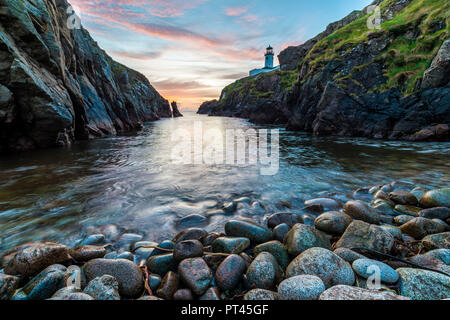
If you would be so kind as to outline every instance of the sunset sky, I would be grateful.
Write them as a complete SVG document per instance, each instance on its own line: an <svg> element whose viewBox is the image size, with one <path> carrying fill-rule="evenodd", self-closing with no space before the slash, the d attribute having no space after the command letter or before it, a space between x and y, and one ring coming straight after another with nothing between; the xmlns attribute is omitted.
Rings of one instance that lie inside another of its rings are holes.
<svg viewBox="0 0 450 320"><path fill-rule="evenodd" d="M246 1L226 0L69 0L81 17L83 26L88 29L95 40L116 60L145 74L158 91L167 99L178 101L182 109L197 109L201 102L218 98L223 87L248 74L249 70L264 66L264 50L269 44L273 46L276 53L290 45L298 45L324 30L329 23L341 19L353 10L361 9L372 2L372 0L316 0L312 1L298 0L252 0Z"/></svg>

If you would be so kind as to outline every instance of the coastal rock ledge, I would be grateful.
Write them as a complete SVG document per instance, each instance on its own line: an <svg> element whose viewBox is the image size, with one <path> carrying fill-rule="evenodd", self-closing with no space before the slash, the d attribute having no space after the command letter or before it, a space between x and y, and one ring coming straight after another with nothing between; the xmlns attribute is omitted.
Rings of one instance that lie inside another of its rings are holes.
<svg viewBox="0 0 450 320"><path fill-rule="evenodd" d="M49 147L70 145L73 141L91 139L141 128L143 122L172 116L170 105L151 85L145 76L115 61L102 50L83 27L75 24L73 29L69 29L67 22L75 16L69 14L70 4L65 0L46 0L34 1L0 0L0 153L4 153Z"/></svg>

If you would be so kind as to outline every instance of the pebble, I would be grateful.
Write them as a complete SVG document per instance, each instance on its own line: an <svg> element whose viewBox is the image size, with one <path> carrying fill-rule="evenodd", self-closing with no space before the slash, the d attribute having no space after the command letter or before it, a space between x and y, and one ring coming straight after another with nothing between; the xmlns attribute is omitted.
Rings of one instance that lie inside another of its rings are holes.
<svg viewBox="0 0 450 320"><path fill-rule="evenodd" d="M421 210L422 209L414 206L404 205L396 205L395 207L395 211L399 212L401 214L405 215L409 215L415 217L419 216L419 213Z"/></svg>
<svg viewBox="0 0 450 320"><path fill-rule="evenodd" d="M245 294L243 299L249 301L271 301L278 300L278 294L279 293L268 290L262 289L255 289L251 290Z"/></svg>
<svg viewBox="0 0 450 320"><path fill-rule="evenodd" d="M428 250L445 248L443 249L450 249L450 232L446 232L442 233L436 234L426 236L422 241L424 245Z"/></svg>
<svg viewBox="0 0 450 320"><path fill-rule="evenodd" d="M220 297L220 295L218 289L214 287L210 287L199 299L199 300L206 301L217 301L221 300Z"/></svg>
<svg viewBox="0 0 450 320"><path fill-rule="evenodd" d="M176 243L172 241L168 240L164 240L166 241L163 241L157 245L158 248L170 250L174 250ZM151 257L159 255L167 254L168 252L163 250L157 249L153 249L153 251L151 252L149 257ZM177 242L185 241L186 240L181 240Z"/></svg>
<svg viewBox="0 0 450 320"><path fill-rule="evenodd" d="M171 254L163 254L151 257L147 260L146 265L149 271L149 272L157 274L163 277L165 276L167 272L172 271L176 272L177 266L176 262L173 256L173 254L169 253Z"/></svg>
<svg viewBox="0 0 450 320"><path fill-rule="evenodd" d="M390 233L395 239L402 240L402 236L403 236L401 229L397 227L390 225L381 225L380 227L384 230Z"/></svg>
<svg viewBox="0 0 450 320"><path fill-rule="evenodd" d="M290 227L288 224L284 223L278 225L274 228L273 229L273 238L281 242L284 242L285 237L288 233L290 231Z"/></svg>
<svg viewBox="0 0 450 320"><path fill-rule="evenodd" d="M183 301L189 301L194 300L194 298L191 290L187 289L179 289L173 294L173 298L174 300Z"/></svg>
<svg viewBox="0 0 450 320"><path fill-rule="evenodd" d="M187 240L179 242L175 245L173 256L175 260L175 261L179 262L185 259L190 258L200 257L203 256L203 245L200 241L196 240Z"/></svg>
<svg viewBox="0 0 450 320"><path fill-rule="evenodd" d="M273 255L276 259L280 267L284 270L288 265L290 261L288 253L286 247L280 242L276 240L268 242L259 245L254 248L254 255L258 255L262 252L267 252Z"/></svg>
<svg viewBox="0 0 450 320"><path fill-rule="evenodd" d="M105 236L102 234L95 234L91 235L82 240L78 245L78 246L97 245L104 244L105 242Z"/></svg>
<svg viewBox="0 0 450 320"><path fill-rule="evenodd" d="M356 260L365 258L366 257L358 253L347 248L339 248L332 251L346 261L350 263L352 263Z"/></svg>
<svg viewBox="0 0 450 320"><path fill-rule="evenodd" d="M272 229L281 224L286 224L290 227L298 223L303 223L303 219L302 218L299 214L293 213L277 213L270 215L267 220L267 223L268 227Z"/></svg>
<svg viewBox="0 0 450 320"><path fill-rule="evenodd" d="M305 201L305 205L308 206L321 206L323 211L334 211L339 210L343 207L342 206L339 202L333 199L329 198L316 198L318 199L313 199Z"/></svg>
<svg viewBox="0 0 450 320"><path fill-rule="evenodd" d="M19 287L20 283L21 282L19 277L9 275L1 274L0 275L0 300L7 300L11 299L15 292Z"/></svg>
<svg viewBox="0 0 450 320"><path fill-rule="evenodd" d="M362 221L353 221L336 244L336 248L346 248L353 249L351 248L361 247L378 251L385 253L390 253L395 241L394 237L388 232L379 226L366 223Z"/></svg>
<svg viewBox="0 0 450 320"><path fill-rule="evenodd" d="M418 215L421 217L431 219L439 219L444 221L449 218L450 218L450 209L446 207L434 207L436 208L425 209L420 211Z"/></svg>
<svg viewBox="0 0 450 320"><path fill-rule="evenodd" d="M138 234L130 233L126 233L122 235L121 235L118 240L116 244L116 246L122 248L126 248L126 250L131 249L134 243L135 243L142 240L143 238L143 236Z"/></svg>
<svg viewBox="0 0 450 320"><path fill-rule="evenodd" d="M353 220L351 217L346 214L339 212L335 211L332 211L324 213L315 219L315 227L319 230L330 234L337 235L342 235Z"/></svg>
<svg viewBox="0 0 450 320"><path fill-rule="evenodd" d="M358 200L353 200L346 203L343 210L348 215L354 219L363 221L368 223L375 224L379 224L380 220L379 214L376 210L372 208L366 203L362 201Z"/></svg>
<svg viewBox="0 0 450 320"><path fill-rule="evenodd" d="M130 252L126 251L128 252L123 252L117 255L114 259L124 259L128 260L132 262L134 262L134 255Z"/></svg>
<svg viewBox="0 0 450 320"><path fill-rule="evenodd" d="M203 258L210 268L216 270L225 258L225 256L213 255L204 254Z"/></svg>
<svg viewBox="0 0 450 320"><path fill-rule="evenodd" d="M440 260L441 261L447 265L450 265L450 249L436 249L425 253L425 254Z"/></svg>
<svg viewBox="0 0 450 320"><path fill-rule="evenodd" d="M420 217L418 217L400 226L402 232L411 236L418 240L419 240L430 234L434 234L441 233L445 231L445 227L441 224L435 221Z"/></svg>
<svg viewBox="0 0 450 320"><path fill-rule="evenodd" d="M179 281L178 275L171 271L169 271L165 276L162 281L161 284L156 292L157 296L158 296L166 300L172 300L175 293L178 290L179 286Z"/></svg>
<svg viewBox="0 0 450 320"><path fill-rule="evenodd" d="M274 288L280 276L279 267L277 262L274 256L267 252L262 252L256 257L250 265L247 270L246 275L247 280L251 286L257 288L270 290Z"/></svg>
<svg viewBox="0 0 450 320"><path fill-rule="evenodd" d="M285 239L285 244L287 248L289 254L294 257L306 250L310 248L317 247L321 247L331 249L331 245L329 240L325 234L318 230L313 227L300 224L297 224L290 230Z"/></svg>
<svg viewBox="0 0 450 320"><path fill-rule="evenodd" d="M150 288L152 291L156 291L159 287L161 285L162 279L159 275L155 274L149 274L148 280L148 284Z"/></svg>
<svg viewBox="0 0 450 320"><path fill-rule="evenodd" d="M4 270L5 274L14 275L33 276L35 275L49 266L56 264L65 262L70 260L69 250L66 246L49 242L43 242L23 249L16 253L6 266Z"/></svg>
<svg viewBox="0 0 450 320"><path fill-rule="evenodd" d="M320 295L319 300L353 300L357 301L368 300L409 300L408 298L397 295L387 291L380 291L364 289L345 285L337 285L327 290Z"/></svg>
<svg viewBox="0 0 450 320"><path fill-rule="evenodd" d="M182 261L178 266L178 273L182 281L197 295L203 295L206 291L210 285L213 277L213 275L209 267L206 263L202 258L190 258Z"/></svg>
<svg viewBox="0 0 450 320"><path fill-rule="evenodd" d="M120 300L119 288L119 284L113 276L106 274L100 277L97 277L89 282L87 286L82 292L92 297L96 300Z"/></svg>
<svg viewBox="0 0 450 320"><path fill-rule="evenodd" d="M61 265L53 265L48 267L42 271L32 279L20 290L26 295L28 300L44 300L52 297L53 294L64 286L64 278L67 268Z"/></svg>
<svg viewBox="0 0 450 320"><path fill-rule="evenodd" d="M374 203L374 207L373 207L378 213L383 215L388 216L394 217L400 215L394 209L393 211L393 206L383 200L382 200L375 204Z"/></svg>
<svg viewBox="0 0 450 320"><path fill-rule="evenodd" d="M247 268L246 263L243 258L238 255L234 254L229 256L221 263L217 269L215 276L215 280L219 288L225 291L234 289L239 283L243 275Z"/></svg>
<svg viewBox="0 0 450 320"><path fill-rule="evenodd" d="M410 205L415 206L418 202L417 198L411 193L403 190L396 190L398 191L394 191L389 194L389 198L397 204L406 205Z"/></svg>
<svg viewBox="0 0 450 320"><path fill-rule="evenodd" d="M182 231L178 234L177 234L173 240L174 243L186 240L200 240L209 233L203 229L199 228L189 228Z"/></svg>
<svg viewBox="0 0 450 320"><path fill-rule="evenodd" d="M440 207L445 207L449 208L450 206L450 188L444 188L442 189L438 189L429 191L424 194L420 200L420 203L421 207L427 208Z"/></svg>
<svg viewBox="0 0 450 320"><path fill-rule="evenodd" d="M323 248L312 248L307 250L295 258L289 265L286 271L286 275L288 278L300 275L315 275L321 279L327 288L331 287L338 284L352 285L355 281L355 275L350 265L340 257L331 251Z"/></svg>
<svg viewBox="0 0 450 320"><path fill-rule="evenodd" d="M396 270L399 274L401 279L400 284L399 293L403 296L409 297L413 300L438 300L450 297L450 277L439 273L420 269L406 268L400 268Z"/></svg>
<svg viewBox="0 0 450 320"><path fill-rule="evenodd" d="M95 300L94 298L89 295L85 293L80 292L76 292L74 293L69 293L48 299L47 300L66 301L88 301Z"/></svg>
<svg viewBox="0 0 450 320"><path fill-rule="evenodd" d="M409 215L401 215L394 218L394 223L400 226L414 219L414 217Z"/></svg>
<svg viewBox="0 0 450 320"><path fill-rule="evenodd" d="M281 300L317 300L321 294L325 291L325 286L323 282L319 277L311 275L301 275L292 277L291 277L281 282L278 288L278 298Z"/></svg>
<svg viewBox="0 0 450 320"><path fill-rule="evenodd" d="M99 258L103 258L106 254L106 248L103 246L98 246L89 245L85 246L81 246L70 249L69 252L70 256L78 262L85 262L94 259Z"/></svg>
<svg viewBox="0 0 450 320"><path fill-rule="evenodd" d="M225 225L225 232L227 236L236 237L244 237L255 243L263 243L272 240L272 231L258 224L252 222L237 220L229 220Z"/></svg>
<svg viewBox="0 0 450 320"><path fill-rule="evenodd" d="M248 238L238 237L220 237L213 241L212 246L213 252L219 253L238 254L244 251L250 247L250 241Z"/></svg>
<svg viewBox="0 0 450 320"><path fill-rule="evenodd" d="M392 268L388 265L379 261L365 258L363 259L359 259L353 262L352 266L354 271L360 276L367 279L375 274L379 273L381 282L392 284L396 283L398 281L399 277L398 273Z"/></svg>
<svg viewBox="0 0 450 320"><path fill-rule="evenodd" d="M141 270L137 265L130 261L125 259L94 259L85 264L82 269L87 281L89 282L98 277L105 275L111 275L117 280L121 296L133 298L139 296L143 291L143 275Z"/></svg>

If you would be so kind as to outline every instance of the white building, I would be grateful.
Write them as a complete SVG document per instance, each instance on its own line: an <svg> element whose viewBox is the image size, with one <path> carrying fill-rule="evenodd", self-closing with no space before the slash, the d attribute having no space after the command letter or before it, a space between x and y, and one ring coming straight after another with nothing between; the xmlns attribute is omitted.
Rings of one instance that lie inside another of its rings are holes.
<svg viewBox="0 0 450 320"><path fill-rule="evenodd" d="M270 72L275 70L279 70L280 66L276 66L276 67L273 66L274 62L274 53L273 48L269 45L270 46L266 49L265 58L265 67L261 69L254 69L250 71L250 76L254 76L259 74L262 73Z"/></svg>

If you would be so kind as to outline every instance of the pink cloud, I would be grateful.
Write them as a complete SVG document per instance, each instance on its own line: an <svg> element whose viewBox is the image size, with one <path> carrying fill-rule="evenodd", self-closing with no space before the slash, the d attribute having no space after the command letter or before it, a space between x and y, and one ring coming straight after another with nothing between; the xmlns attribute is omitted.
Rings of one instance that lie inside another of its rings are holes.
<svg viewBox="0 0 450 320"><path fill-rule="evenodd" d="M230 7L225 9L225 14L229 16L239 16L247 12L248 10L248 8L246 7Z"/></svg>

